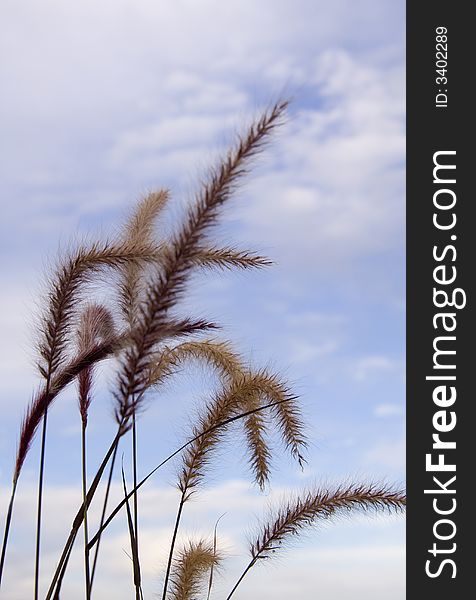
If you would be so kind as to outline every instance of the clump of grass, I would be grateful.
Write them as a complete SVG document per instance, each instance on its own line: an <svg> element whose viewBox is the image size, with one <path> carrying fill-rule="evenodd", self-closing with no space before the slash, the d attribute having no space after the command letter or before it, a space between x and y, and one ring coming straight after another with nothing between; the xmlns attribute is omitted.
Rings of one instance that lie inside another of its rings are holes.
<svg viewBox="0 0 476 600"><path fill-rule="evenodd" d="M227 154L209 173L175 232L166 239L158 239L154 227L169 204L170 194L166 189L144 195L114 240L82 245L61 257L49 281L49 289L39 327L38 370L43 381L28 407L21 426L0 562L0 585L4 569L15 496L20 474L38 429L42 424L37 511L34 598L39 597L43 485L48 411L66 387L76 381L81 422L81 451L82 498L45 597L58 599L77 535L83 527L85 598L91 599L102 534L121 510L125 507L133 568L132 582L137 600L143 598L139 533L139 490L161 468L177 455L181 458L177 475L178 507L168 552L162 595L163 600L191 600L205 594L209 599L216 568L224 563L224 555L217 546L216 530L212 544L204 539L190 540L178 551L176 543L184 507L193 494L197 494L213 464L217 451L235 424L244 439L252 482L263 491L269 484L275 453L268 442L271 431L277 432L285 448L302 468L308 439L299 400L279 374L247 364L228 340L203 336L220 328L213 319L177 316L176 307L185 295L191 274L199 269L262 269L273 263L267 258L231 245L219 247L210 238L223 208L247 174L253 158L263 149L273 131L283 122L288 103L280 100L253 122ZM188 439L139 481L139 416L148 408L147 398L160 394L161 386L193 361L198 361L216 374L218 386L213 394L202 403ZM291 535L299 533L303 528L343 512L359 510L401 510L405 504L404 494L389 487L356 483L325 490L304 491L278 509L250 546L251 559L227 598L231 597L251 568L262 559L269 558ZM112 394L117 430L102 461L89 483L87 475L87 430L89 409L94 393L95 367L99 362L115 357L116 377ZM108 502L120 440L130 433L131 442L132 485L128 491L123 467L121 475L124 497L108 516ZM90 537L89 507L108 468L100 521L95 533ZM113 292L107 306L87 301L90 282L105 281ZM95 546L92 564L89 557Z"/></svg>

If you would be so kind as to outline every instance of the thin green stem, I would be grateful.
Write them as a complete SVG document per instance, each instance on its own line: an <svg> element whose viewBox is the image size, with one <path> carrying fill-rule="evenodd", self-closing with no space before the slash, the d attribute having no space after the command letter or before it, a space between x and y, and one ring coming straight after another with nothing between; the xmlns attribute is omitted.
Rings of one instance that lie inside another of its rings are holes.
<svg viewBox="0 0 476 600"><path fill-rule="evenodd" d="M179 527L183 509L186 499L186 490L183 490L178 510L171 542L166 572L163 590L162 600L166 599L169 578L172 564L175 545Z"/></svg>
<svg viewBox="0 0 476 600"><path fill-rule="evenodd" d="M88 508L87 501L87 475L86 452L86 430L87 424L85 420L83 420L82 425L82 485L83 495L84 517L84 550L85 572L85 585L86 599L90 600L91 595L90 588L90 571L89 560L88 537L88 525L87 512Z"/></svg>
<svg viewBox="0 0 476 600"><path fill-rule="evenodd" d="M17 478L13 481L11 494L8 508L5 523L5 527L3 540L1 556L0 561L0 588L1 584L2 578L6 555L7 546L10 528L13 510L14 501L16 492L17 484Z"/></svg>

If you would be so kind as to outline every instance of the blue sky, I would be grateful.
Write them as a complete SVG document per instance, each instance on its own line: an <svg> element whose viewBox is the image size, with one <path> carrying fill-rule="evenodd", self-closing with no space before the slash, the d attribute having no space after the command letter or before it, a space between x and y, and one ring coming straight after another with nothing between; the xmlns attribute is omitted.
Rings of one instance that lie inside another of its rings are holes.
<svg viewBox="0 0 476 600"><path fill-rule="evenodd" d="M178 217L208 167L233 138L233 133L282 93L293 96L289 119L227 210L216 234L218 239L268 254L277 264L266 272L211 274L194 278L182 310L216 319L239 350L257 366L269 365L286 375L301 396L312 440L308 468L301 474L284 455L265 499L249 485L249 471L232 443L186 516L183 533L207 535L224 510L220 536L229 558L216 592L227 590L244 562L245 535L266 505L296 487L348 478L404 481L404 2L381 1L231 0L225 4L212 0L68 2L3 1L0 11L1 230L0 367L2 374L0 441L0 513L5 510L20 419L34 388L34 314L41 299L43 272L69 240L115 232L133 202L148 190L167 185L173 193L168 221ZM359 517L317 530L275 563L252 573L236 599L313 597L316 589L338 600L352 592L354 599L404 598L404 519ZM79 423L73 389L59 399L51 414L46 513L49 536L44 545L45 583L68 525L68 509L78 505ZM141 423L141 467L153 467L186 433L188 420L210 382L204 372L195 367L153 399ZM176 498L173 467L153 480L145 492L142 511L145 590L148 596L158 589ZM32 523L37 447L33 448L22 474L4 597L24 598L31 590ZM106 543L97 597L130 598L125 522L120 522ZM106 368L92 413L90 431L91 463L96 463L112 431L111 370ZM78 552L75 575L67 583L67 598L82 598L81 557Z"/></svg>

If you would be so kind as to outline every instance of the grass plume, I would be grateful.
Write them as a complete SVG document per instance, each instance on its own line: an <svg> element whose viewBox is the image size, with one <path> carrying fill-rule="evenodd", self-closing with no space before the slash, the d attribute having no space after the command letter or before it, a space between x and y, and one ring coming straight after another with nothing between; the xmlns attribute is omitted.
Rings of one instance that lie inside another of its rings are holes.
<svg viewBox="0 0 476 600"><path fill-rule="evenodd" d="M226 600L230 600L239 585L250 570L260 560L270 558L278 550L282 548L291 537L300 533L306 528L315 524L321 520L327 520L342 513L346 514L356 511L370 512L374 511L399 512L403 511L406 505L406 497L404 492L379 484L347 484L331 489L321 489L306 491L294 499L284 503L271 517L269 522L264 524L256 538L250 544L251 560L228 596Z"/></svg>
<svg viewBox="0 0 476 600"><path fill-rule="evenodd" d="M137 489L142 487L157 471L171 460L182 453L186 448L196 442L198 439L207 434L212 430L220 428L241 420L256 412L267 410L272 408L275 403L271 403L264 406L260 406L252 410L241 413L230 418L223 422L218 423L214 425L208 430L203 431L183 444L163 460L146 475L137 485ZM91 540L89 546L91 548L98 543L101 534L104 530L113 520L126 503L123 499L109 515L101 527ZM128 497L132 496L134 490L129 493ZM289 401L286 398L283 402Z"/></svg>
<svg viewBox="0 0 476 600"><path fill-rule="evenodd" d="M67 350L74 335L73 327L75 314L80 301L84 294L86 285L105 268L117 268L131 261L152 260L156 259L158 250L152 246L137 243L133 244L127 242L113 243L106 241L81 246L64 258L59 264L54 275L50 278L47 307L40 326L41 336L38 345L40 359L38 365L40 373L44 378L53 377L68 358Z"/></svg>
<svg viewBox="0 0 476 600"><path fill-rule="evenodd" d="M357 510L366 512L377 511L398 512L404 509L406 502L406 496L402 491L377 484L349 484L330 489L322 489L308 491L280 507L270 522L264 525L259 535L250 545L250 553L253 560L268 558L293 535L297 534L304 528L320 520L329 518L339 514Z"/></svg>
<svg viewBox="0 0 476 600"><path fill-rule="evenodd" d="M122 238L130 244L148 243L152 244L154 239L153 233L156 221L166 207L169 197L168 190L160 190L156 192L151 192L142 198L123 227ZM139 261L132 261L122 266L119 290L120 307L127 323L132 327L137 315L137 309L143 290L144 284L142 275L144 264ZM160 262L160 250L157 257Z"/></svg>
<svg viewBox="0 0 476 600"><path fill-rule="evenodd" d="M228 381L243 382L246 377L244 364L240 356L233 351L229 343L210 340L202 340L194 342L186 342L173 348L166 348L154 356L150 372L150 385L157 385L172 374L188 359L200 360L213 367ZM302 453L306 445L303 429L303 420L295 397L289 391L286 385L275 375L263 371L255 374L255 381L260 383L253 393L244 392L243 397L247 401L242 403L242 409L247 410L258 406L259 402L271 398L278 402L274 411L274 415L286 446L290 448L292 454L302 463L304 459ZM244 426L249 449L250 464L260 488L264 487L269 478L271 453L265 440L266 431L269 425L264 413L257 411L250 414L244 421ZM279 401L287 397L289 402L283 403ZM288 404L289 406L281 408L281 404Z"/></svg>
<svg viewBox="0 0 476 600"><path fill-rule="evenodd" d="M149 385L154 386L160 385L166 379L178 371L183 364L190 360L196 360L214 368L224 379L233 379L239 376L243 371L242 359L232 348L230 343L226 341L219 341L208 339L181 343L173 348L166 347L152 356L149 375Z"/></svg>
<svg viewBox="0 0 476 600"><path fill-rule="evenodd" d="M179 477L178 487L187 498L202 480L214 450L222 439L226 431L224 427L214 427L219 423L223 423L235 415L249 411L253 411L258 407L257 398L267 398L272 402L280 402L285 403L292 401L292 397L287 394L287 389L276 387L276 377L262 372L256 373L242 373L215 395L212 401L208 403L193 429L193 434L197 436L200 431L208 431L187 448L183 456L183 462ZM261 457L255 446L250 443L250 451L257 454L251 458L254 464L259 465ZM266 474L257 472L256 477L259 483Z"/></svg>
<svg viewBox="0 0 476 600"><path fill-rule="evenodd" d="M239 138L237 144L217 167L212 170L207 181L189 209L184 222L162 254L161 266L155 279L145 291L145 301L138 310L137 325L134 330L131 347L126 351L118 381L118 401L125 408L133 395L141 394L148 384L148 370L152 351L160 336L168 312L182 296L190 273L202 248L207 232L217 221L220 209L230 197L245 174L250 160L259 152L270 135L281 122L287 105L286 100L277 103L259 119L251 125L245 135Z"/></svg>
<svg viewBox="0 0 476 600"><path fill-rule="evenodd" d="M175 560L170 580L171 580L170 592L169 596L170 600L193 600L199 596L206 583L208 574L220 564L221 558L213 544L204 540L200 540L197 542L191 541L178 553L178 557Z"/></svg>
<svg viewBox="0 0 476 600"><path fill-rule="evenodd" d="M81 315L80 323L77 334L77 345L79 354L85 354L92 350L96 345L109 342L117 337L113 318L111 312L105 307L97 303L93 303L86 306ZM91 401L91 396L93 380L94 364L92 364L81 370L78 375L78 391L79 407L82 423L85 428L87 424L88 412Z"/></svg>
<svg viewBox="0 0 476 600"><path fill-rule="evenodd" d="M273 264L269 259L249 251L242 251L232 248L211 248L200 250L197 253L195 260L198 264L207 267L222 269L232 269L236 268L243 269L247 269L252 268L257 269L267 267Z"/></svg>
<svg viewBox="0 0 476 600"><path fill-rule="evenodd" d="M175 544L184 506L203 479L215 449L223 439L228 428L218 425L227 421L240 414L249 413L245 418L245 428L247 435L250 462L253 468L255 479L261 488L268 479L269 471L268 461L270 454L262 435L264 427L259 419L252 419L258 415L259 401L268 396L271 390L273 402L292 401L285 388L277 388L277 378L264 372L254 374L241 371L230 380L205 408L193 430L195 440L185 449L182 459L182 466L179 474L178 485L181 495L171 542L162 599L166 599L168 582L173 560ZM200 431L208 433L197 436Z"/></svg>

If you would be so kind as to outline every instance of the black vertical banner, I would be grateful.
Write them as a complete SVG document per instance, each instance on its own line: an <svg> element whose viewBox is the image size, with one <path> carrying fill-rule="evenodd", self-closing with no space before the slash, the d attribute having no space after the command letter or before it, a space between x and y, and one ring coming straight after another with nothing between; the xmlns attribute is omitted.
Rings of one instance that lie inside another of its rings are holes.
<svg viewBox="0 0 476 600"><path fill-rule="evenodd" d="M471 2L435 0L431 2L407 2L407 379L407 474L408 502L407 525L407 600L456 600L474 597L476 522L476 503L473 490L476 485L476 444L475 391L471 382L476 370L475 286L476 236L476 156L474 145L476 103L473 97L475 24L470 16Z"/></svg>

